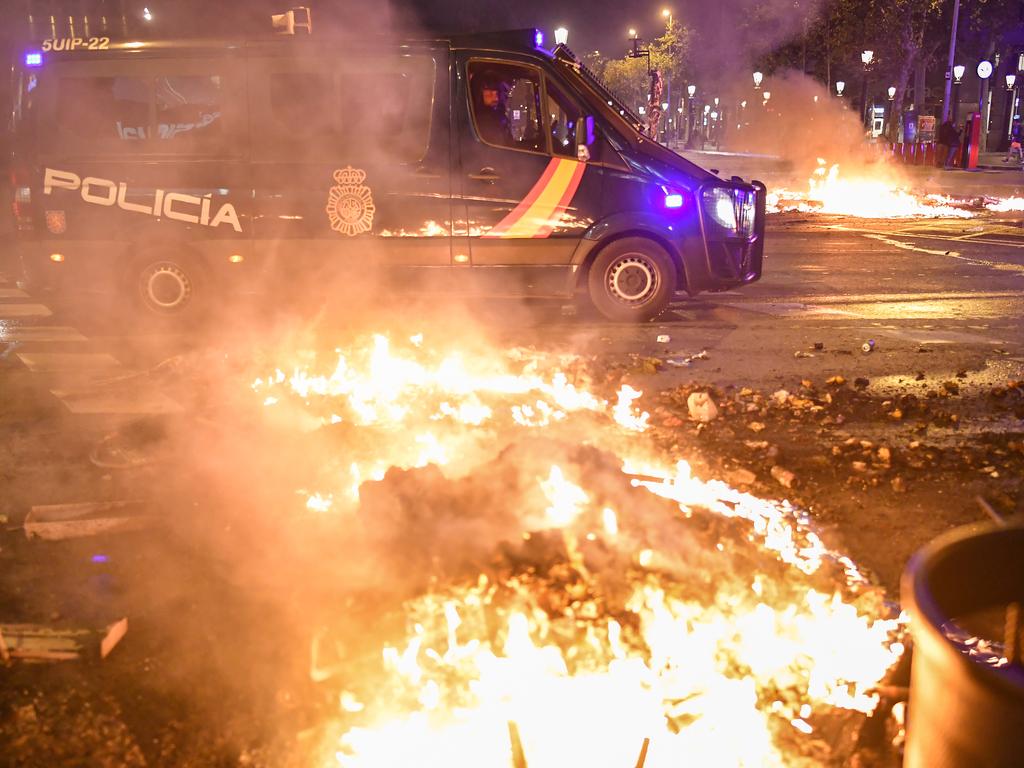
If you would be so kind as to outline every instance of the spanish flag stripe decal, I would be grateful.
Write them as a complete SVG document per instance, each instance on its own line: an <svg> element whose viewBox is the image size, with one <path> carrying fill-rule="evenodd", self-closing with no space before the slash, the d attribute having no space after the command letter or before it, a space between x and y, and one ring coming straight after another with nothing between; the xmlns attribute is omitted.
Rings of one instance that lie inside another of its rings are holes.
<svg viewBox="0 0 1024 768"><path fill-rule="evenodd" d="M573 159L553 158L528 194L509 214L483 237L528 238L549 236L561 215L570 202L578 187L586 165Z"/></svg>
<svg viewBox="0 0 1024 768"><path fill-rule="evenodd" d="M579 185L586 167L583 162L570 161L575 163L572 177L560 200L553 211L554 215L549 215L546 222L533 237L538 238L545 238L549 236L559 221L562 213L566 211Z"/></svg>

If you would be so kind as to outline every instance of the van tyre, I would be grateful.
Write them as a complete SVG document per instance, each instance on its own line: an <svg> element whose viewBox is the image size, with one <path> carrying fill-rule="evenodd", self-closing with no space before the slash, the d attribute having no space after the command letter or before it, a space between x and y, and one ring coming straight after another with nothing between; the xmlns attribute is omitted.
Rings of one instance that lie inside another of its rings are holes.
<svg viewBox="0 0 1024 768"><path fill-rule="evenodd" d="M144 316L157 321L178 322L196 320L203 312L207 286L206 274L195 257L164 253L137 260L131 274L136 301Z"/></svg>
<svg viewBox="0 0 1024 768"><path fill-rule="evenodd" d="M665 249L652 240L639 237L632 237L614 241L599 252L589 270L588 285L590 299L599 313L610 320L640 322L648 321L664 311L675 292L677 273L674 262Z"/></svg>

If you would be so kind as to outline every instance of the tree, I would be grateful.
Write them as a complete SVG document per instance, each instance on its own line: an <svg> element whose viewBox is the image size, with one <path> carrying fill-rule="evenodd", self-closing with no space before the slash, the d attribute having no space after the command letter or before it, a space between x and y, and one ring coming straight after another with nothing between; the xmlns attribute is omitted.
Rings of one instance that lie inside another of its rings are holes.
<svg viewBox="0 0 1024 768"><path fill-rule="evenodd" d="M673 101L683 93L683 87L688 69L688 62L693 34L687 27L673 19L666 26L663 34L648 44L638 42L638 48L647 50L649 56L634 57L628 54L621 59L613 59L604 64L602 78L611 91L627 105L636 110L639 105L647 105L651 82L648 68L660 71L672 90Z"/></svg>

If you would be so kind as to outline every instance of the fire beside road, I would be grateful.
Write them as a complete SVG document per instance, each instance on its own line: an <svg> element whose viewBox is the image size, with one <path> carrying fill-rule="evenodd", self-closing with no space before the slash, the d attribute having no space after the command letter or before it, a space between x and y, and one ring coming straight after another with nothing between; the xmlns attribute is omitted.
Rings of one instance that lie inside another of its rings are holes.
<svg viewBox="0 0 1024 768"><path fill-rule="evenodd" d="M341 458L321 457L320 487L301 490L296 515L335 515L358 529L374 494L405 482L406 506L423 503L413 546L427 547L451 525L483 530L482 543L465 532L456 552L471 561L473 546L505 550L504 558L485 552L485 566L441 579L401 605L406 634L381 648L373 670L343 681L332 741L324 747L324 764L348 767L407 765L635 765L645 739L650 739L645 765L796 765L830 741L820 733L840 718L873 711L879 699L874 690L903 653L904 617L892 617L879 593L848 558L827 549L799 509L693 476L686 462L660 455L645 435L649 415L636 406L642 394L626 385L606 399L587 375L585 360L524 350L469 351L417 336L399 342L379 335L335 351L329 360L308 352L251 385L270 420L310 432L334 430Z"/></svg>
<svg viewBox="0 0 1024 768"><path fill-rule="evenodd" d="M945 218L968 219L988 212L999 213L1024 211L1024 198L1015 197L1003 198L988 197L967 199L935 194L922 195L913 191L909 180L894 176L883 168L842 170L838 164L830 164L820 157L805 190L781 188L769 189L767 209L769 213L814 213L876 219L911 218Z"/></svg>

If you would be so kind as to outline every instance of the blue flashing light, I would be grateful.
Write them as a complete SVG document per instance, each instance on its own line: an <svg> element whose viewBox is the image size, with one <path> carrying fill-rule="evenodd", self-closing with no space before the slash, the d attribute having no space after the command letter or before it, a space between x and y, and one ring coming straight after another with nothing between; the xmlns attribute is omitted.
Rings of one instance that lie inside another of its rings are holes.
<svg viewBox="0 0 1024 768"><path fill-rule="evenodd" d="M42 65L42 53L37 51L27 52L24 59L26 67L37 67Z"/></svg>
<svg viewBox="0 0 1024 768"><path fill-rule="evenodd" d="M666 194L665 199L665 207L671 209L677 209L682 207L683 203L683 194L674 193L672 194Z"/></svg>
<svg viewBox="0 0 1024 768"><path fill-rule="evenodd" d="M91 559L93 563L105 563L109 562L108 556L100 554L95 554L97 555L93 555Z"/></svg>
<svg viewBox="0 0 1024 768"><path fill-rule="evenodd" d="M534 43L536 48L542 48L544 43L544 33L540 30L534 30Z"/></svg>

